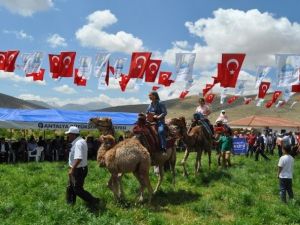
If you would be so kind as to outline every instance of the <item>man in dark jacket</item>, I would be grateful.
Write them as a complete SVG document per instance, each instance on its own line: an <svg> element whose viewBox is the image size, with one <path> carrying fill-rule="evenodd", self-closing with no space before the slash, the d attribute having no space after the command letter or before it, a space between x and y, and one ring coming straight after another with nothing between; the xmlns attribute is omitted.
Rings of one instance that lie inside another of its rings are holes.
<svg viewBox="0 0 300 225"><path fill-rule="evenodd" d="M0 151L0 162L7 162L8 160L9 146L7 142L5 142L5 138L3 137L1 137L0 140L1 144Z"/></svg>

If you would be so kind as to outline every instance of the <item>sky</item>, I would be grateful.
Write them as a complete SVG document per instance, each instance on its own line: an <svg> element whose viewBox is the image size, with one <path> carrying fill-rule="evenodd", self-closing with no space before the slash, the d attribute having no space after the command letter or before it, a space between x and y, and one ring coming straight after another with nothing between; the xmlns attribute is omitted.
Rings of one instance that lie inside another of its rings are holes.
<svg viewBox="0 0 300 225"><path fill-rule="evenodd" d="M94 102L104 102L113 106L145 103L149 103L148 94L152 86L145 84L136 85L133 81L129 82L126 92L121 92L117 80L111 78L110 85L104 90L98 90L97 78L92 75L89 79L86 87L78 87L74 85L72 79L66 78L55 81L50 77L48 59L48 53L58 54L62 51L76 51L76 66L81 56L90 56L94 58L98 52L111 52L111 61L119 57L127 58L123 73L128 73L131 55L135 51L151 51L154 58L162 59L161 71L170 71L175 73L175 54L181 52L191 52L196 53L196 57L193 74L194 83L190 90L189 95L199 95L206 83L212 83L211 76L216 75L216 64L220 62L222 53L245 53L246 57L240 74L239 79L247 80L246 87L249 92L253 90L257 67L259 65L275 66L275 54L282 53L300 53L300 25L299 0L243 0L177 0L150 0L101 0L0 0L0 51L13 50L20 50L20 53L30 53L36 51L42 51L44 55L42 67L46 69L45 81L41 82L33 82L30 78L26 78L22 70L16 69L14 73L0 72L0 92L9 95L26 100L41 100L51 104L62 105L70 103L83 104ZM183 84L179 82L168 88L160 88L158 92L162 100L177 98L183 89ZM276 75L271 73L267 79L275 83ZM221 91L217 87L215 92Z"/></svg>

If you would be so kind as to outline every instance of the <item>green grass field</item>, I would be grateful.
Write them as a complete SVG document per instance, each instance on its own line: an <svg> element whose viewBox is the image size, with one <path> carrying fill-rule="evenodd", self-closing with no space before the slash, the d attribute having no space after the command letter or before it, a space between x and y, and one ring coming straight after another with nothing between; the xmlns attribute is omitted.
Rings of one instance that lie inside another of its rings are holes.
<svg viewBox="0 0 300 225"><path fill-rule="evenodd" d="M203 168L201 174L196 177L192 173L194 154L192 154L188 162L190 174L189 178L184 178L179 164L177 163L177 182L175 190L171 184L171 175L167 173L160 192L154 198L152 204L134 205L134 199L137 192L138 184L132 175L126 175L123 180L127 203L123 204L115 202L112 193L106 186L109 175L103 168L99 169L94 161L89 161L89 173L85 183L85 188L93 194L106 202L105 210L92 211L79 199L74 207L65 204L65 188L67 181L67 164L62 162L56 163L45 162L41 163L34 162L14 165L0 164L0 225L16 225L31 224L44 225L105 224L181 224L239 224L243 225L250 224L300 224L299 196L300 178L296 175L300 174L300 168L297 162L295 163L294 180L293 186L296 200L285 205L279 201L278 181L276 175L278 158L274 156L270 162L261 161L255 162L253 158L249 159L242 156L233 156L233 167L226 169L217 169L215 152L213 155L213 164L210 172L207 168L207 156L203 156ZM156 177L151 170L152 187L156 184ZM183 153L178 153L178 162L182 159Z"/></svg>

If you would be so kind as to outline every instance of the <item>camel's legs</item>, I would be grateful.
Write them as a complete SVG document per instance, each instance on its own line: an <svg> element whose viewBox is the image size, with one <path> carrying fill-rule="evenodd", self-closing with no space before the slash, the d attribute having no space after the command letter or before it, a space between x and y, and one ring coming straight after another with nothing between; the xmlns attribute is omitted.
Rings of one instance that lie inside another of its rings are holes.
<svg viewBox="0 0 300 225"><path fill-rule="evenodd" d="M188 175L186 168L186 161L189 155L189 152L187 148L185 151L184 157L181 162L181 164L183 167L183 174L186 178Z"/></svg>
<svg viewBox="0 0 300 225"><path fill-rule="evenodd" d="M121 200L119 198L119 194L117 193L119 193L118 189L119 187L118 174L112 174L109 182L109 184L111 180L111 189L114 195L117 200Z"/></svg>
<svg viewBox="0 0 300 225"><path fill-rule="evenodd" d="M163 165L159 165L159 176L157 185L154 191L155 194L158 190L162 182L164 174L164 169Z"/></svg>
<svg viewBox="0 0 300 225"><path fill-rule="evenodd" d="M201 168L201 161L202 151L200 150L201 151L197 151L196 154L195 170L195 175L198 175Z"/></svg>
<svg viewBox="0 0 300 225"><path fill-rule="evenodd" d="M208 158L209 170L211 170L211 149L209 149L207 155L208 153Z"/></svg>
<svg viewBox="0 0 300 225"><path fill-rule="evenodd" d="M122 181L122 175L124 174L120 173L118 175L118 195L119 199L123 199L124 195Z"/></svg>
<svg viewBox="0 0 300 225"><path fill-rule="evenodd" d="M176 158L176 149L174 148L172 148L172 154L169 161L172 175L172 182L174 189L175 187L175 174Z"/></svg>

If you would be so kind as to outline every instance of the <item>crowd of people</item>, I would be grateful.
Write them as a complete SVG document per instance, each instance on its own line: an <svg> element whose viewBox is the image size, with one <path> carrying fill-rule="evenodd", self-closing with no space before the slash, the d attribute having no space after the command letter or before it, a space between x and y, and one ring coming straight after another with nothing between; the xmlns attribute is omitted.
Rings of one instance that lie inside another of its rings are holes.
<svg viewBox="0 0 300 225"><path fill-rule="evenodd" d="M37 147L42 147L43 151L41 153L41 159L47 161L67 161L70 149L70 143L68 139L63 136L57 136L53 139L45 139L41 136L37 139L32 135L28 139L22 138L17 141L7 141L3 136L1 139L0 162L7 162L11 163L22 162L26 162L30 160L29 156L35 154L37 150ZM95 159L96 157L97 151L100 145L100 141L92 136L88 136L85 138L88 146L88 155L89 159Z"/></svg>

